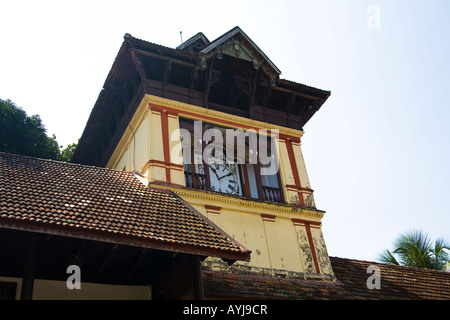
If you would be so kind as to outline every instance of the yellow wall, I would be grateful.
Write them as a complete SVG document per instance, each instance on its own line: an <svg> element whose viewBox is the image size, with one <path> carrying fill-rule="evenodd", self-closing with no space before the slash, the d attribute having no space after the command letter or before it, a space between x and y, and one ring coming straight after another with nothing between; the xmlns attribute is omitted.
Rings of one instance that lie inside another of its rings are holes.
<svg viewBox="0 0 450 320"><path fill-rule="evenodd" d="M239 263L252 266L302 272L316 272L317 267L321 273L332 274L331 265L329 261L320 225L324 212L315 208L309 180L301 151L300 142L302 131L282 127L278 127L265 123L150 95L146 95L140 105L111 158L107 166L112 169L132 171L139 171L147 180L150 186L171 189L243 245L252 250L251 261ZM279 145L280 175L285 198L288 204L277 204L185 188L184 176L180 151L179 135L173 134L179 127L178 116L234 128L278 129L280 134ZM311 207L307 208L298 206L302 201L306 203L308 196ZM289 153L294 156L297 169L293 170ZM312 225L301 224L298 220L313 221ZM294 176L297 175L300 186L295 181ZM165 149L163 143L167 143L170 147ZM309 245L313 242L313 252Z"/></svg>
<svg viewBox="0 0 450 320"><path fill-rule="evenodd" d="M110 300L151 300L151 286L138 286L116 285L99 284L93 283L81 282L80 289L68 289L65 281L59 281L36 279L35 278L33 290L33 300ZM0 277L0 281L10 282L14 282L17 284L16 291L16 300L20 299L22 280L21 278Z"/></svg>
<svg viewBox="0 0 450 320"><path fill-rule="evenodd" d="M308 209L303 209L286 205L270 203L217 194L174 187L166 187L179 195L194 207L241 244L252 250L250 262L236 262L240 264L249 265L264 268L270 268L301 272L315 272L311 253L307 238L306 230L302 239L297 236L299 227L292 221L292 218L320 223L324 212ZM320 229L311 228L311 232L316 249L321 249L320 253L326 253L326 246ZM321 255L322 259L318 259L322 273L332 274L330 262ZM211 206L220 207L220 210L207 209ZM308 260L312 267L308 269ZM304 252L306 247L310 252ZM151 186L158 187L158 185L151 184ZM266 216L276 216L271 218Z"/></svg>

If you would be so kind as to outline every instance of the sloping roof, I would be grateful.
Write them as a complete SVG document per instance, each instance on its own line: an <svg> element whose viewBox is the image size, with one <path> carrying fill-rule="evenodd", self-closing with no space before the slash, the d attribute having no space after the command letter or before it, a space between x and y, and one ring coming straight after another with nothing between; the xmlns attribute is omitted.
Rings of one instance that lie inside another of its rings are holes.
<svg viewBox="0 0 450 320"><path fill-rule="evenodd" d="M232 29L213 41L209 44L203 49L201 51L202 54L207 54L223 44L228 41L232 38L238 35L243 38L246 43L256 52L261 56L264 60L274 71L278 76L282 73L269 58L265 54L238 26L237 26Z"/></svg>
<svg viewBox="0 0 450 320"><path fill-rule="evenodd" d="M333 269L338 280L344 284L343 288L348 298L359 299L450 299L450 272L418 268L414 268L359 260L330 257ZM380 270L381 290L376 289L368 290L366 284L367 279L370 275L366 269L371 265L379 266Z"/></svg>
<svg viewBox="0 0 450 320"><path fill-rule="evenodd" d="M203 275L206 295L212 297L233 297L261 299L312 300L409 300L434 299L445 300L450 299L450 272L413 268L344 258L330 257L334 273L337 279L333 282L282 278L263 276L256 274L245 274L208 271L204 271ZM366 271L371 264L380 267L380 289L367 289L367 279L372 275Z"/></svg>
<svg viewBox="0 0 450 320"><path fill-rule="evenodd" d="M205 217L196 211L173 193L144 186L133 173L80 165L16 155L0 153L0 227L32 231L73 237L77 237L163 250L223 258L233 260L248 260L250 252L232 239Z"/></svg>
<svg viewBox="0 0 450 320"><path fill-rule="evenodd" d="M187 40L175 48L178 50L186 50L190 52L198 51L201 47L202 48L210 43L210 42L207 38L202 32L198 32L198 33Z"/></svg>

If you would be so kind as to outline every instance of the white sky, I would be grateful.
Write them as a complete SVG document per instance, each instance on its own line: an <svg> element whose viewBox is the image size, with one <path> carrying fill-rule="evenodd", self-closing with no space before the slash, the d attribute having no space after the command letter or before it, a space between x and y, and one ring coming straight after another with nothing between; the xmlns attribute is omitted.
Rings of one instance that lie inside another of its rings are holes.
<svg viewBox="0 0 450 320"><path fill-rule="evenodd" d="M382 249L389 248L398 234L416 228L426 231L434 239L442 235L450 242L450 213L446 201L449 194L450 172L448 164L450 131L448 94L450 87L449 0L395 0L237 1L216 2L210 1L40 1L0 0L0 98L12 100L30 115L39 113L50 134L55 134L59 143L65 146L78 140L126 33L145 40L170 47L180 45L180 30L185 40L200 31L212 40L238 25L265 53L282 72L282 78L332 91L332 95L322 108L304 128L303 151L317 206L326 212L323 222L323 230L329 253L333 256L369 260L375 260ZM366 10L373 4L380 12L379 29L369 29L366 24L374 12Z"/></svg>

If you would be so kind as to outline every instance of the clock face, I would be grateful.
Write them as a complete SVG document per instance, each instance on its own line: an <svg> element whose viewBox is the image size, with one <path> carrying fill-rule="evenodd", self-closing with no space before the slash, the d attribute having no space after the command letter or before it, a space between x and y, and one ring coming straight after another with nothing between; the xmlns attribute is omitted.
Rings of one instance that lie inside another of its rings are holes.
<svg viewBox="0 0 450 320"><path fill-rule="evenodd" d="M235 164L221 164L213 163L209 166L210 170L210 174L211 190L218 192L240 195L241 193L238 176L237 167Z"/></svg>

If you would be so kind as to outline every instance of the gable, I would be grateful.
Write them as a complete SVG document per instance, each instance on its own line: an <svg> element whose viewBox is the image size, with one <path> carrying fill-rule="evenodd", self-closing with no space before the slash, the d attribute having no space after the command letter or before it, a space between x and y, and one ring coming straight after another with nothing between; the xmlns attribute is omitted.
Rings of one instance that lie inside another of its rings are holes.
<svg viewBox="0 0 450 320"><path fill-rule="evenodd" d="M210 42L202 32L199 32L194 36L190 38L186 41L184 42L175 49L179 50L183 50L191 53L198 52L203 48L209 44Z"/></svg>
<svg viewBox="0 0 450 320"><path fill-rule="evenodd" d="M274 80L282 73L275 65L255 43L238 27L236 27L231 30L220 37L201 50L200 56L203 60L209 58L214 54L225 55L251 62L256 69L262 68L262 70Z"/></svg>

